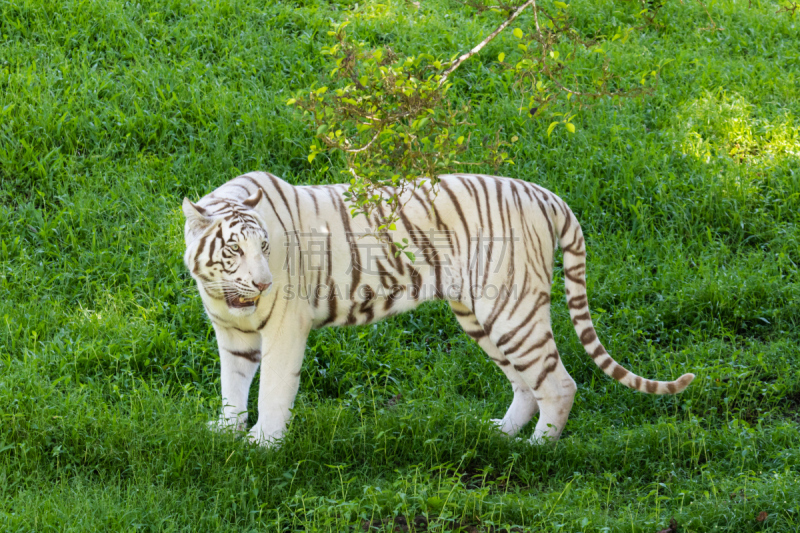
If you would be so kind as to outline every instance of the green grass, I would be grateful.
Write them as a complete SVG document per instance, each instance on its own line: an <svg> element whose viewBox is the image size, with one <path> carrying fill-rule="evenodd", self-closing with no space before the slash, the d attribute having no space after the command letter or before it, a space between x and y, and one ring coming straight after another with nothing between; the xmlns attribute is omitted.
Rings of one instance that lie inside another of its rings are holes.
<svg viewBox="0 0 800 533"><path fill-rule="evenodd" d="M580 389L564 436L555 448L535 448L492 432L487 419L502 415L512 396L505 379L462 332L444 305L431 305L374 326L318 331L310 339L293 423L282 447L268 451L204 428L218 407L219 367L213 333L182 261L181 198L197 198L239 173L263 168L298 184L340 181L340 158L306 160L312 135L285 102L295 91L324 82L326 32L354 3L317 0L265 4L250 0L121 2L0 0L0 530L13 531L361 531L364 524L386 527L392 518L426 516L431 531L490 531L490 525L523 531L659 531L675 516L683 531L797 531L800 525L800 151L800 22L767 0L710 0L706 5L722 32L700 31L709 21L698 3L668 1L659 16L663 29L648 28L613 49L613 65L624 72L669 60L655 94L638 100L604 101L577 116L578 134L546 133L548 123L518 115L519 94L498 71L493 58L515 46L513 38L500 38L458 71L452 96L472 104L477 139L500 128L520 138L504 174L540 183L564 197L582 221L589 249L588 290L599 336L616 359L642 376L669 379L691 370L698 380L678 398L636 394L605 377L583 352L564 305L554 305L554 329L562 356ZM448 58L485 35L492 23L451 0L423 0L421 9L395 0L367 6L374 15L354 29L360 37L408 54L428 51ZM587 34L633 23L638 2L573 0L576 27ZM564 301L561 280L556 280L554 301Z"/></svg>

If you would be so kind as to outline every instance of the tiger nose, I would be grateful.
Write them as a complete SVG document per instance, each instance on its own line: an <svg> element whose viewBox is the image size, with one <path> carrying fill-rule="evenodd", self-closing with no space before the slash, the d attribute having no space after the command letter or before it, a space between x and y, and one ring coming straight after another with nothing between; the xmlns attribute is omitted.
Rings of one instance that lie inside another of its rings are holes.
<svg viewBox="0 0 800 533"><path fill-rule="evenodd" d="M256 287L257 288L262 292L269 288L270 287L272 283L271 282L267 283L259 283L253 282Z"/></svg>

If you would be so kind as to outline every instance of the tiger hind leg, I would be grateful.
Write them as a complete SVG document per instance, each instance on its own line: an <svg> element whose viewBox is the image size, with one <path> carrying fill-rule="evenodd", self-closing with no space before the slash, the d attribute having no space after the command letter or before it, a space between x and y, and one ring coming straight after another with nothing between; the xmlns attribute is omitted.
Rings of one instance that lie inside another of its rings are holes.
<svg viewBox="0 0 800 533"><path fill-rule="evenodd" d="M457 302L449 302L458 321L466 333L475 340L488 356L503 372L511 384L514 396L510 406L502 419L491 419L501 431L510 436L516 435L523 426L528 423L539 410L533 391L520 374L513 367L511 363L491 341L473 313L465 306Z"/></svg>
<svg viewBox="0 0 800 533"><path fill-rule="evenodd" d="M550 293L541 292L527 296L519 307L506 314L497 311L496 302L486 302L487 309L476 308L476 316L485 317L483 328L491 341L531 390L539 410L539 416L531 442L536 443L553 442L559 438L567 422L577 388L562 362L555 344L550 324Z"/></svg>

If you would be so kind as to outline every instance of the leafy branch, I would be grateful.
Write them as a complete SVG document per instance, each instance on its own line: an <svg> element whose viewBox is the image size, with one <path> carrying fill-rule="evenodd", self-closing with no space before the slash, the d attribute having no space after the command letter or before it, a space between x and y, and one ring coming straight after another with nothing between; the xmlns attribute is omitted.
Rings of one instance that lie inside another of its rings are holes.
<svg viewBox="0 0 800 533"><path fill-rule="evenodd" d="M316 132L308 158L312 162L320 153L332 151L344 155L350 187L351 215L364 214L373 221L377 238L391 244L390 231L394 230L404 198L411 198L409 191L430 197L437 193L438 176L462 165L489 166L496 172L502 164L513 164L507 149L518 137L506 141L499 130L492 138L472 139L468 104L456 105L451 101L452 77L457 70L515 23L525 10L530 10L533 24L527 34L520 26L511 30L517 47L498 55L497 64L512 78L514 88L526 97L519 110L531 117L551 117L548 136L561 124L570 133L577 131L572 120L580 110L600 98L637 97L653 90L661 67L634 73L639 85L625 89L627 83L612 71L608 52L617 40L625 44L634 28L617 28L610 34L586 38L573 28L568 5L558 0L545 8L536 0L528 0L520 4L486 4L477 0L468 0L467 5L480 13L502 14L494 30L469 50L446 61L429 54L401 55L388 46L374 48L347 35L348 26L359 18L358 9L328 33L334 42L321 51L332 60L328 84L297 95L286 103L301 108ZM478 143L485 157L475 161L462 160L472 144ZM404 243L395 243L400 253Z"/></svg>

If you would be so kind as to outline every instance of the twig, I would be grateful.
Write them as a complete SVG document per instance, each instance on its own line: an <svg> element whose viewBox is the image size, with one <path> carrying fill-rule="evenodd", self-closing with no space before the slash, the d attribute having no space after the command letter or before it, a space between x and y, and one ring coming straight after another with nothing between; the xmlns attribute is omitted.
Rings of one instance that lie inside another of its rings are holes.
<svg viewBox="0 0 800 533"><path fill-rule="evenodd" d="M344 149L345 152L352 153L358 153L363 151L369 149L372 144L376 141L381 134L382 130L378 130L370 141L365 145L360 148L356 149Z"/></svg>
<svg viewBox="0 0 800 533"><path fill-rule="evenodd" d="M544 61L542 61L544 74L549 78L552 83L565 92L566 92L578 97L599 98L607 96L626 97L633 97L651 92L653 88L644 88L638 87L624 91L620 91L611 93L607 92L596 93L588 92L582 92L570 89L558 81L553 73Z"/></svg>
<svg viewBox="0 0 800 533"><path fill-rule="evenodd" d="M537 32L541 38L541 30L539 25L538 16L538 8L536 4L535 0L532 2L534 9L534 19L535 25Z"/></svg>
<svg viewBox="0 0 800 533"><path fill-rule="evenodd" d="M800 3L791 1L789 3L780 9L776 13L778 14L784 12L791 13L790 16L794 16L796 11L800 8Z"/></svg>
<svg viewBox="0 0 800 533"><path fill-rule="evenodd" d="M514 20L529 6L535 6L535 0L529 0L521 6L507 19L486 38L468 52L460 56L453 65L444 72L440 78L438 86L441 87L446 81L449 75L459 67L462 63L478 53ZM538 30L538 20L537 22L537 32Z"/></svg>
<svg viewBox="0 0 800 533"><path fill-rule="evenodd" d="M699 28L700 30L715 31L723 31L725 28L719 28L713 19L707 7L702 0L696 0L702 6L706 13L711 23L711 27L705 27Z"/></svg>

